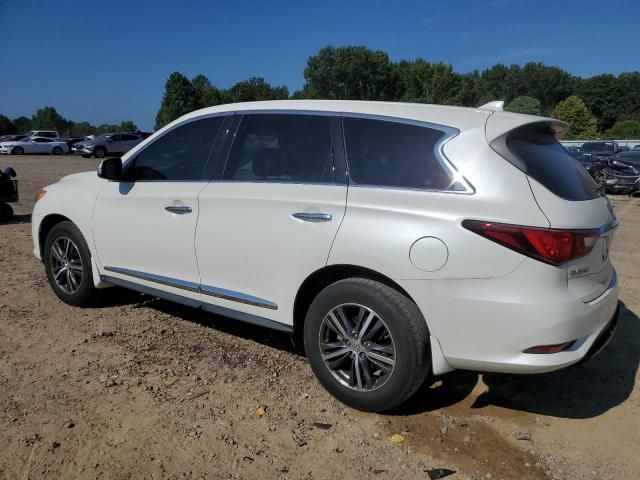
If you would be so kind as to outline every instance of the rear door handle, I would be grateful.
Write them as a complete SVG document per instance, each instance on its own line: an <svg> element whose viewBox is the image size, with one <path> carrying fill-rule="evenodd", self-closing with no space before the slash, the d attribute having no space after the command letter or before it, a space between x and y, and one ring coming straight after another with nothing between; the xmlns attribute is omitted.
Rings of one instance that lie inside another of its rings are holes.
<svg viewBox="0 0 640 480"><path fill-rule="evenodd" d="M314 223L332 221L332 215L324 213L315 213L297 212L292 214L293 217L307 222L312 222Z"/></svg>
<svg viewBox="0 0 640 480"><path fill-rule="evenodd" d="M192 208L189 206L167 206L166 205L165 210L171 213L181 215L189 213L192 213Z"/></svg>

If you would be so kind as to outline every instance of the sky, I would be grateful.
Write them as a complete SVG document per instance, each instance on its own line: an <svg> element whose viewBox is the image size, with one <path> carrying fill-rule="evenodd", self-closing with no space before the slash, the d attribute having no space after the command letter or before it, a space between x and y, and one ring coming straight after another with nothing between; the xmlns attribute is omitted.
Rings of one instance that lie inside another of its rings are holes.
<svg viewBox="0 0 640 480"><path fill-rule="evenodd" d="M640 70L640 0L570 0L541 2L536 0L464 0L450 1L350 0L280 1L276 0L196 1L132 0L128 1L0 0L0 112L11 118L33 115L42 106L51 105L67 119L98 124L133 120L141 129L152 130L167 76L177 70L190 77L203 73L218 87L226 88L251 76L262 76L273 85L287 85L291 93L303 86L306 60L324 46L360 45L386 51L393 60L423 58L452 64L458 73L487 68L496 63L523 64L532 60L559 66L580 77Z"/></svg>

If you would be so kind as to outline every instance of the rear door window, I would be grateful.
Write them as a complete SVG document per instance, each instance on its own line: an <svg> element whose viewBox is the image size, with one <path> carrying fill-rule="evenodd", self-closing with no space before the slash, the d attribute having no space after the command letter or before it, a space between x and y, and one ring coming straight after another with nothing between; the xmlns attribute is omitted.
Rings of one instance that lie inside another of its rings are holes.
<svg viewBox="0 0 640 480"><path fill-rule="evenodd" d="M436 152L438 142L444 138L446 133L438 129L398 122L374 119L345 117L343 121L349 174L351 184L444 191L462 191L466 188L460 183L453 180L451 172L438 156Z"/></svg>
<svg viewBox="0 0 640 480"><path fill-rule="evenodd" d="M526 125L515 129L491 142L491 147L508 161L541 184L556 195L567 200L576 201L583 201L598 198L600 194L596 183L583 166L575 159L558 143L549 124L543 123Z"/></svg>
<svg viewBox="0 0 640 480"><path fill-rule="evenodd" d="M251 181L287 183L334 183L333 158L331 132L331 117L323 115L299 114L278 114L248 114L243 116L228 158L223 176L223 180L242 181Z"/></svg>

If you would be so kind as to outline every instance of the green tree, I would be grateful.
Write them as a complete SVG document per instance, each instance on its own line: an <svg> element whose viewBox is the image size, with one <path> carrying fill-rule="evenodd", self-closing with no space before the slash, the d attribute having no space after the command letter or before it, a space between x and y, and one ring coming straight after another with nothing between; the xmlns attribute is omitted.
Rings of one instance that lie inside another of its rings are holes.
<svg viewBox="0 0 640 480"><path fill-rule="evenodd" d="M16 125L10 120L7 116L0 114L0 134L14 134L18 132Z"/></svg>
<svg viewBox="0 0 640 480"><path fill-rule="evenodd" d="M134 122L129 120L124 120L117 126L117 130L123 132L134 132L138 130L138 128Z"/></svg>
<svg viewBox="0 0 640 480"><path fill-rule="evenodd" d="M617 79L614 75L608 74L594 76L590 78L578 80L576 84L576 95L582 99L587 107L599 120L600 129L605 129L611 127L615 122L619 114L617 101L611 101L616 98L617 92Z"/></svg>
<svg viewBox="0 0 640 480"><path fill-rule="evenodd" d="M88 122L84 121L82 122L78 122L73 124L73 125L70 129L70 136L85 136L95 134L96 130L96 127Z"/></svg>
<svg viewBox="0 0 640 480"><path fill-rule="evenodd" d="M99 135L107 133L112 133L117 131L118 130L118 126L117 125L109 124L102 124L95 128L95 135Z"/></svg>
<svg viewBox="0 0 640 480"><path fill-rule="evenodd" d="M437 104L460 104L462 97L463 77L453 71L453 67L449 64L439 63L432 64L423 59L417 59L413 61L402 60L394 66L397 88L395 97L402 101Z"/></svg>
<svg viewBox="0 0 640 480"><path fill-rule="evenodd" d="M517 97L505 107L505 110L510 112L534 115L542 115L542 110L540 101L536 98L528 96L520 96Z"/></svg>
<svg viewBox="0 0 640 480"><path fill-rule="evenodd" d="M166 81L165 90L160 108L157 114L156 119L155 128L159 129L185 114L191 112L196 108L196 104L193 87L190 81L182 74L178 72L173 72Z"/></svg>
<svg viewBox="0 0 640 480"><path fill-rule="evenodd" d="M582 100L576 96L571 96L557 104L551 115L552 117L563 121L569 124L570 128L568 133L565 137L567 140L574 139L586 140L595 138L597 130L597 122Z"/></svg>
<svg viewBox="0 0 640 480"><path fill-rule="evenodd" d="M31 120L31 129L55 129L62 135L67 131L72 124L58 113L52 106L45 106L37 111L33 116Z"/></svg>
<svg viewBox="0 0 640 480"><path fill-rule="evenodd" d="M502 100L509 104L515 97L526 94L522 82L521 67L517 65L512 65L508 67L502 64L497 64L492 67L483 71L479 76L476 85L476 105L480 105L495 100Z"/></svg>
<svg viewBox="0 0 640 480"><path fill-rule="evenodd" d="M261 77L252 77L247 80L243 81L237 83L229 89L228 93L233 102L244 102L264 100L276 100L287 99L289 96L288 88L284 86L273 87Z"/></svg>
<svg viewBox="0 0 640 480"><path fill-rule="evenodd" d="M219 89L212 85L208 78L201 74L193 78L191 82L194 92L194 106L198 109L221 104L224 103L222 94Z"/></svg>
<svg viewBox="0 0 640 480"><path fill-rule="evenodd" d="M362 100L385 100L392 99L395 93L395 80L391 63L386 52L369 50L365 47L350 46L335 48L328 45L309 58L304 73L306 83L301 92L295 94L297 98L347 99Z"/></svg>
<svg viewBox="0 0 640 480"><path fill-rule="evenodd" d="M623 120L614 124L613 127L606 131L604 137L610 139L640 139L640 120Z"/></svg>
<svg viewBox="0 0 640 480"><path fill-rule="evenodd" d="M26 133L26 132L31 130L31 120L28 118L24 116L20 116L20 117L14 119L13 122L17 129L18 134L19 133Z"/></svg>
<svg viewBox="0 0 640 480"><path fill-rule="evenodd" d="M520 95L526 95L539 99L542 109L542 113L549 114L557 103L575 93L576 79L567 72L557 67L547 66L540 62L529 62L519 72L519 78L518 82Z"/></svg>

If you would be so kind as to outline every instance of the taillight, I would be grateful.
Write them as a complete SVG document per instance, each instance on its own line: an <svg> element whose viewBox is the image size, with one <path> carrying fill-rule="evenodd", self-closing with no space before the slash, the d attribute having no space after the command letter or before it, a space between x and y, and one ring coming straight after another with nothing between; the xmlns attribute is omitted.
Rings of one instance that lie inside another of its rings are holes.
<svg viewBox="0 0 640 480"><path fill-rule="evenodd" d="M554 265L560 265L572 259L586 255L591 251L600 235L598 231L548 229L496 223L478 220L464 220L462 223L463 227L499 244L530 257Z"/></svg>

